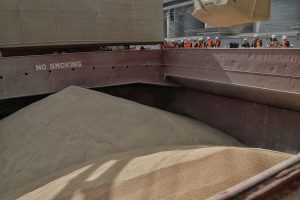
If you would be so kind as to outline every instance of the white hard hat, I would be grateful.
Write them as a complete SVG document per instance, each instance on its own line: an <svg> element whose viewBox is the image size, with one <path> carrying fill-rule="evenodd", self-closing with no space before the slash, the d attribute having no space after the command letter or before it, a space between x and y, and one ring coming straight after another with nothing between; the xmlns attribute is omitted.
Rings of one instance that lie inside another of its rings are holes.
<svg viewBox="0 0 300 200"><path fill-rule="evenodd" d="M200 42L201 41L205 39L202 37L199 38Z"/></svg>
<svg viewBox="0 0 300 200"><path fill-rule="evenodd" d="M284 35L282 38L282 40L286 40L288 38Z"/></svg>
<svg viewBox="0 0 300 200"><path fill-rule="evenodd" d="M220 38L218 37L214 38L217 40Z"/></svg>
<svg viewBox="0 0 300 200"><path fill-rule="evenodd" d="M273 34L271 37L273 39L277 38L275 37L277 36Z"/></svg>
<svg viewBox="0 0 300 200"><path fill-rule="evenodd" d="M211 39L209 38L211 37L207 37L207 40Z"/></svg>
<svg viewBox="0 0 300 200"><path fill-rule="evenodd" d="M245 41L247 41L247 38L242 39Z"/></svg>
<svg viewBox="0 0 300 200"><path fill-rule="evenodd" d="M257 38L258 36L258 34L254 34L254 36L252 37Z"/></svg>

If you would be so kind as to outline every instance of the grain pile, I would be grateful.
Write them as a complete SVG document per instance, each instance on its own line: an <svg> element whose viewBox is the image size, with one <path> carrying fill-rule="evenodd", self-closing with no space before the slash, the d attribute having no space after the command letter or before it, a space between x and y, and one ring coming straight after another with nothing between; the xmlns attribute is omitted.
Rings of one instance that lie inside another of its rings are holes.
<svg viewBox="0 0 300 200"><path fill-rule="evenodd" d="M76 87L72 87L25 108L10 116L0 122L0 199L73 199L144 199L206 197L220 191L268 168L283 160L287 159L289 155L272 152L239 148L226 148L220 146L243 146L239 142L223 133L200 122L187 118L100 93Z"/></svg>

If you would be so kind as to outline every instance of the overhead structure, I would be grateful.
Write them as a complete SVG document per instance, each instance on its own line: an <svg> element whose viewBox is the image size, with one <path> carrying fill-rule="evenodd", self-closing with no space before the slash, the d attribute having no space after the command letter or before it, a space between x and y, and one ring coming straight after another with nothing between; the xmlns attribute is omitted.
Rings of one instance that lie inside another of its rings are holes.
<svg viewBox="0 0 300 200"><path fill-rule="evenodd" d="M218 26L227 26L251 23L258 21L267 21L270 17L270 0L194 0L195 6L195 10L193 16L199 20L211 25Z"/></svg>
<svg viewBox="0 0 300 200"><path fill-rule="evenodd" d="M0 13L0 25L1 29L0 36L0 48L30 47L41 46L75 45L90 44L114 44L145 43L155 43L163 41L163 17L161 0L141 0L137 1L133 0L100 0L102 1L87 0L83 1L79 0L63 0L59 1L47 0L40 1L32 0L20 0L16 1L6 0L1 0Z"/></svg>

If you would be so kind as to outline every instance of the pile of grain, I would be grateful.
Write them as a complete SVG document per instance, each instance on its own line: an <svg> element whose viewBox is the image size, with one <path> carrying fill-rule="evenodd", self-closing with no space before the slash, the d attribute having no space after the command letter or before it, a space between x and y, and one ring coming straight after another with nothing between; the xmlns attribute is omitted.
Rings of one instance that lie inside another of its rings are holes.
<svg viewBox="0 0 300 200"><path fill-rule="evenodd" d="M242 146L239 142L223 133L200 122L187 118L100 93L76 87L71 87L63 91L25 108L10 116L0 122L0 195L0 199L15 199L23 195L23 199L116 199L121 197L125 199L141 199L141 197L156 199L161 197L173 199L179 197L208 196L212 194L260 172L289 157L288 155L258 150L238 149L215 146ZM214 146L210 148L203 147Z"/></svg>

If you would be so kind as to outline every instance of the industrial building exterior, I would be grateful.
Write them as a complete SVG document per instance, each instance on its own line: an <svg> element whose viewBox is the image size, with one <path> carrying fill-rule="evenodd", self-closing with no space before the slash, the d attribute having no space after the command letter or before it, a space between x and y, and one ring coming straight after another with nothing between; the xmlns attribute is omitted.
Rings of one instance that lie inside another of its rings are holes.
<svg viewBox="0 0 300 200"><path fill-rule="evenodd" d="M280 35L287 34L295 44L299 44L300 16L300 0L271 0L271 18L267 21L235 26L218 28L219 27L214 27L196 20L191 14L194 9L194 4L193 0L163 0L164 13L165 35L166 38L170 38L193 37L211 35L219 35L223 37L229 36L248 35L255 32L268 36L274 33Z"/></svg>

